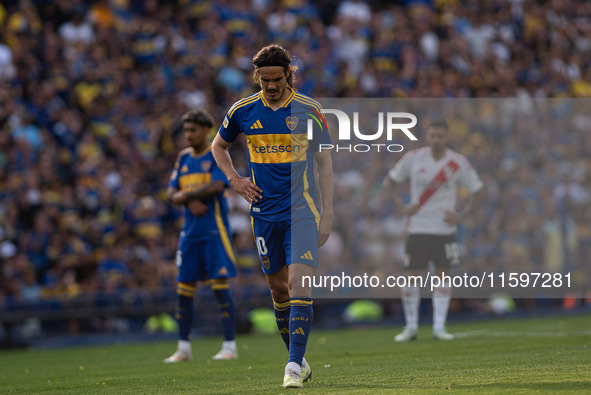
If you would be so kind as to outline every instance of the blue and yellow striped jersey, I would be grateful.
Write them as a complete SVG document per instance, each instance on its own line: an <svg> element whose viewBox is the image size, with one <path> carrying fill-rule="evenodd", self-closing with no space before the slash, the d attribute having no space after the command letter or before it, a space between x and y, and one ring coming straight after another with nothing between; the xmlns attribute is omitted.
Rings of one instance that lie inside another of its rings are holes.
<svg viewBox="0 0 591 395"><path fill-rule="evenodd" d="M314 217L319 221L319 212L317 204L314 171L314 153L318 151L319 145L331 143L327 128L320 112L321 108L318 102L294 91L280 108L273 112L261 91L235 103L228 112L219 131L220 136L227 142L232 143L240 133L244 133L247 140L252 181L262 189L263 198L251 206L251 216L270 221L288 220L294 218ZM309 141L307 136L308 120L312 120L313 134L314 138Z"/></svg>
<svg viewBox="0 0 591 395"><path fill-rule="evenodd" d="M229 187L228 179L219 168L213 157L210 147L199 154L193 153L193 149L189 147L179 153L168 185L179 190L186 191L198 188L204 184L217 180L223 181ZM204 216L194 216L186 206L184 212L184 221L181 236L191 239L199 240L219 236L225 244L230 242L230 236L227 212L227 202L223 192L201 201L209 207Z"/></svg>

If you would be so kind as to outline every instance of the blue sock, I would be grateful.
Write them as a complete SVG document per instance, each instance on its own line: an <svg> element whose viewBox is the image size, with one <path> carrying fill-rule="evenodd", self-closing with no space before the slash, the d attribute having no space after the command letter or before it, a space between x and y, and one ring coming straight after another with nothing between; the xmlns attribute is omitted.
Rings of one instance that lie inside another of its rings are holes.
<svg viewBox="0 0 591 395"><path fill-rule="evenodd" d="M290 334L289 330L290 316L290 301L282 302L277 302L273 301L274 310L276 319L276 323L280 334L289 352Z"/></svg>
<svg viewBox="0 0 591 395"><path fill-rule="evenodd" d="M179 340L190 340L191 334L191 329L193 321L193 315L194 307L193 296L196 288L195 287L185 283L178 283L177 288L178 300L177 309L175 317L177 319L179 331Z"/></svg>
<svg viewBox="0 0 591 395"><path fill-rule="evenodd" d="M235 307L232 295L229 290L228 279L218 279L213 283L211 287L220 305L220 312L222 323L224 340L227 341L235 340L236 327L235 312Z"/></svg>
<svg viewBox="0 0 591 395"><path fill-rule="evenodd" d="M289 362L294 362L301 366L306 349L308 339L311 328L313 313L312 300L309 298L292 298L290 301L291 307L289 329L290 336L289 357Z"/></svg>

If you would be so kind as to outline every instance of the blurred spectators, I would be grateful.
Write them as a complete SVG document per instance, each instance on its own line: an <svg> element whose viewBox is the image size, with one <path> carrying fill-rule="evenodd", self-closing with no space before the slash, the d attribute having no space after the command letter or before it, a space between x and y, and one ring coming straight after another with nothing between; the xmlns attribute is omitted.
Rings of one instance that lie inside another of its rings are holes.
<svg viewBox="0 0 591 395"><path fill-rule="evenodd" d="M328 0L241 1L77 0L11 0L0 4L0 305L10 298L34 299L42 296L139 287L160 287L174 283L174 249L182 212L166 204L163 197L172 163L183 142L175 122L188 108L206 106L220 122L231 103L257 89L250 83L252 55L263 45L278 40L294 53L298 67L296 88L314 97L399 97L404 98L521 97L521 116L503 117L483 103L477 118L452 120L453 146L470 158L492 192L485 210L465 225L466 252L475 266L497 259L507 265L544 264L548 269L587 260L591 251L591 163L587 158L591 148L589 111L566 111L558 122L548 116L535 123L526 113L532 98L591 97L591 3L584 0L521 1L421 0L398 1ZM368 256L375 270L387 271L387 262L401 260L401 220L387 203L371 196L392 160L377 164L360 160L335 160L337 198L332 252L350 245L326 264L327 272L352 265ZM234 199L232 215L239 265L248 281L261 280L246 212L240 199ZM240 170L246 172L245 143L233 145Z"/></svg>

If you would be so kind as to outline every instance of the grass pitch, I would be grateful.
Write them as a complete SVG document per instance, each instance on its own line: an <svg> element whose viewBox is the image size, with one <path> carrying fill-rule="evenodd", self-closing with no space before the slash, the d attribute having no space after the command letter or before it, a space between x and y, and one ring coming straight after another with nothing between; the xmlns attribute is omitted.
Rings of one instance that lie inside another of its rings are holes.
<svg viewBox="0 0 591 395"><path fill-rule="evenodd" d="M166 365L161 360L174 352L176 342L84 347L56 350L0 351L0 392L4 394L155 394L290 393L318 394L335 393L437 393L448 390L465 393L541 393L570 392L591 393L591 317L582 315L528 319L500 320L450 324L447 329L459 337L452 342L432 341L430 328L426 324L420 329L418 341L404 344L393 343L393 336L400 328L369 328L333 331L316 331L312 333L306 355L313 369L313 380L299 390L281 388L287 353L279 336L240 336L238 340L240 359L233 361L211 361L209 357L219 350L221 339L215 338L200 339L193 342L194 362Z"/></svg>

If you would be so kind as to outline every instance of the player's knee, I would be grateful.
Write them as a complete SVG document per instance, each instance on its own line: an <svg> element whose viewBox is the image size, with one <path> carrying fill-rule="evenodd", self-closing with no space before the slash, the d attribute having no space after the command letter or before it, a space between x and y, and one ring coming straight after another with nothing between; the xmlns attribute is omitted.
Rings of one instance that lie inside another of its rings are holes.
<svg viewBox="0 0 591 395"><path fill-rule="evenodd" d="M273 298L273 300L280 301L289 300L289 295L288 280L287 271L283 271L272 275L267 275L267 282Z"/></svg>
<svg viewBox="0 0 591 395"><path fill-rule="evenodd" d="M284 301L289 300L290 296L287 287L283 288L279 288L275 289L273 288L269 289L271 290L272 297L274 301Z"/></svg>
<svg viewBox="0 0 591 395"><path fill-rule="evenodd" d="M314 267L309 265L301 264L292 264L290 267L290 292L291 296L306 297L310 297L312 292L311 283L310 279L313 275L314 271Z"/></svg>
<svg viewBox="0 0 591 395"><path fill-rule="evenodd" d="M301 297L310 298L312 293L312 287L303 280L302 276L295 276L291 278L290 289L290 295L293 299L293 297Z"/></svg>
<svg viewBox="0 0 591 395"><path fill-rule="evenodd" d="M268 282L269 288L271 292L273 300L278 301L282 301L289 300L289 290L287 281L278 279L274 279Z"/></svg>

